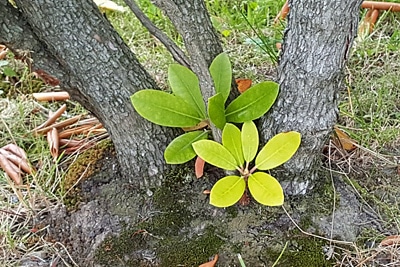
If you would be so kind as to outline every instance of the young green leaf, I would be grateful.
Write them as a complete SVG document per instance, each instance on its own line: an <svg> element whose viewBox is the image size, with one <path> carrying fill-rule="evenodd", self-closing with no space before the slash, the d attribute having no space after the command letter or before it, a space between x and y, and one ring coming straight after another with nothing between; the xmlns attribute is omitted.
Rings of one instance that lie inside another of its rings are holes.
<svg viewBox="0 0 400 267"><path fill-rule="evenodd" d="M210 98L209 97L208 104L208 114L211 121L217 128L222 129L225 125L226 122L225 117L225 110L224 101L220 93L218 93Z"/></svg>
<svg viewBox="0 0 400 267"><path fill-rule="evenodd" d="M268 141L266 145L260 151L256 158L256 168L263 170L268 170L276 167L284 163L290 159L295 153L300 145L301 139L301 134L295 131L286 132L280 133L276 135Z"/></svg>
<svg viewBox="0 0 400 267"><path fill-rule="evenodd" d="M225 112L227 121L239 123L247 121L255 120L265 114L270 108L275 101L278 94L279 88L278 84L274 82L269 81L258 84L250 88L243 93L230 103Z"/></svg>
<svg viewBox="0 0 400 267"><path fill-rule="evenodd" d="M264 205L271 206L278 206L283 204L284 200L284 196L282 187L276 179L270 175L262 172L257 172L250 175L248 179L248 187L251 194L256 201Z"/></svg>
<svg viewBox="0 0 400 267"><path fill-rule="evenodd" d="M193 131L179 136L172 141L167 147L164 152L164 158L168 164L181 164L193 159L196 155L192 147L192 143L201 140L207 139L208 135L207 131Z"/></svg>
<svg viewBox="0 0 400 267"><path fill-rule="evenodd" d="M199 85L199 81L196 75L189 69L181 65L175 64L170 64L168 71L168 80L171 87L173 93L177 96L181 97L186 102L193 107L195 107L197 111L202 118L206 118L206 112L205 104L202 97Z"/></svg>
<svg viewBox="0 0 400 267"><path fill-rule="evenodd" d="M195 108L188 104L180 97L157 90L148 89L139 91L131 96L131 101L134 107L139 114L146 119L156 124L172 127L189 127L194 126L202 120Z"/></svg>
<svg viewBox="0 0 400 267"><path fill-rule="evenodd" d="M208 140L201 140L192 144L193 148L197 155L210 164L223 169L230 170L235 170L237 166L236 161L233 155L224 147L220 144L214 141Z"/></svg>
<svg viewBox="0 0 400 267"><path fill-rule="evenodd" d="M241 137L242 143L242 147L245 161L247 162L251 162L253 160L257 153L259 144L259 140L258 131L256 126L253 121L245 121L242 127Z"/></svg>
<svg viewBox="0 0 400 267"><path fill-rule="evenodd" d="M246 184L243 178L238 176L227 176L217 181L211 190L210 197L210 204L211 204L217 207L227 207L232 205L239 201L243 194L245 190Z"/></svg>
<svg viewBox="0 0 400 267"><path fill-rule="evenodd" d="M224 128L222 134L222 143L225 148L233 155L236 161L237 166L243 166L244 162L244 158L242 148L241 132L240 131L235 125L228 123L227 123Z"/></svg>
<svg viewBox="0 0 400 267"><path fill-rule="evenodd" d="M231 64L229 59L226 53L221 53L214 59L209 68L211 76L214 82L215 89L217 93L221 93L224 104L225 103L229 95L231 87L232 79L232 73Z"/></svg>

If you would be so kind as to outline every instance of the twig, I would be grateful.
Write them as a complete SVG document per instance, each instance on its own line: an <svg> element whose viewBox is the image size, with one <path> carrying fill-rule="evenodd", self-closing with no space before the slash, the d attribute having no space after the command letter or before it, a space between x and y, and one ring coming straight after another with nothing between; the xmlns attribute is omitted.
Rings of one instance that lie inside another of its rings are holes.
<svg viewBox="0 0 400 267"><path fill-rule="evenodd" d="M124 0L124 1L146 29L155 37L167 48L174 58L178 63L187 67L190 67L189 61L185 54L168 36L154 25L151 21L141 10L134 1L130 0Z"/></svg>
<svg viewBox="0 0 400 267"><path fill-rule="evenodd" d="M324 237L310 233L307 232L302 229L294 220L289 214L283 205L282 208L286 214L298 230L302 233L306 235L310 236L324 240L329 241L327 242L341 244L355 246L354 242L336 240L329 238Z"/></svg>

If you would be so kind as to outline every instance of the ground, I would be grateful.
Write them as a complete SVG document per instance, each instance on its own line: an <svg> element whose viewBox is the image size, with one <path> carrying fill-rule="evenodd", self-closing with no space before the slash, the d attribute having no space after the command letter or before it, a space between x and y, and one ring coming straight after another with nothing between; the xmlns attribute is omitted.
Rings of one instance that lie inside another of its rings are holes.
<svg viewBox="0 0 400 267"><path fill-rule="evenodd" d="M399 264L399 252L396 246L382 247L378 243L388 235L397 235L400 223L398 205L399 191L400 129L399 74L400 66L400 15L392 12L382 12L373 34L360 34L356 41L346 71L346 84L341 91L340 115L338 127L350 135L357 145L356 149L349 151L330 141L321 157L320 182L311 195L286 198L283 208L268 208L252 202L246 207L236 205L226 209L217 209L208 204L208 196L202 193L204 189L210 189L220 175L215 169L207 169L205 179L194 178L192 163L174 172L164 174L168 177L161 188L150 188L144 193L131 187L121 179L113 152L108 146L93 148L79 158L64 156L54 163L45 139L32 134L31 130L44 121L43 111L56 110L60 103L42 104L31 99L30 92L54 90L33 77L20 61L8 57L7 61L17 73L17 77L8 77L1 66L0 146L13 142L24 148L38 173L24 178L24 186L16 187L1 171L0 175L1 205L1 248L0 265L9 266L67 266L64 261L74 266L74 260L82 266L197 266L219 253L219 266L241 266L237 254L241 255L248 266L381 266L385 264ZM251 78L255 82L274 78L274 62L265 50L256 45L260 37L266 37L266 43L276 54L275 41L280 39L283 25L272 26L272 20L280 8L275 1L250 1L240 7L259 35L254 33L235 7L230 1L206 1L232 62L235 78ZM162 87L166 87L166 69L172 61L160 44L140 27L132 15L115 13L106 14ZM148 1L140 1L146 12L154 21L180 44L168 21ZM87 113L74 102L67 102L69 115ZM175 254L166 254L164 248L175 247ZM82 173L87 174L87 166L96 167L82 180ZM132 221L132 213L141 214L138 220Z"/></svg>

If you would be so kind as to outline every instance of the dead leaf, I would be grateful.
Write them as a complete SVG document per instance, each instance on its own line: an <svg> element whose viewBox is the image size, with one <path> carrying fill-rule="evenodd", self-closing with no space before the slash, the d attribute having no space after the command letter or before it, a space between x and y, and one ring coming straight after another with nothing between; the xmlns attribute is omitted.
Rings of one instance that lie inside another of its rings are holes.
<svg viewBox="0 0 400 267"><path fill-rule="evenodd" d="M380 246L390 246L395 244L399 244L400 242L400 235L391 235L393 236L388 236L385 238L380 242Z"/></svg>
<svg viewBox="0 0 400 267"><path fill-rule="evenodd" d="M22 172L10 161L2 154L0 152L0 165L1 167L6 173L14 182L17 185L21 185L22 183L21 174Z"/></svg>
<svg viewBox="0 0 400 267"><path fill-rule="evenodd" d="M18 146L14 144L9 144L1 148L14 154L23 159L27 160L27 156L24 150Z"/></svg>
<svg viewBox="0 0 400 267"><path fill-rule="evenodd" d="M59 137L58 132L56 128L52 128L52 130L47 133L47 140L49 144L50 152L54 160L55 160L58 158L59 154Z"/></svg>
<svg viewBox="0 0 400 267"><path fill-rule="evenodd" d="M202 177L204 173L204 168L205 162L202 158L201 159L198 155L195 162L195 173L197 178L201 178Z"/></svg>
<svg viewBox="0 0 400 267"><path fill-rule="evenodd" d="M37 128L32 131L34 131L38 134L44 134L53 129L53 128L60 129L75 123L81 119L82 115L78 115L73 117L57 123L51 125L43 128L39 128L40 126Z"/></svg>
<svg viewBox="0 0 400 267"><path fill-rule="evenodd" d="M206 263L200 265L199 267L214 267L218 260L218 254L215 255L213 260Z"/></svg>
<svg viewBox="0 0 400 267"><path fill-rule="evenodd" d="M241 93L245 92L246 90L250 88L252 84L252 80L250 79L244 79L240 78L235 80L239 91Z"/></svg>
<svg viewBox="0 0 400 267"><path fill-rule="evenodd" d="M40 132L39 131L55 122L66 110L66 106L65 104L61 106L55 113L51 114L48 119L44 123L37 127L32 131L36 132ZM50 130L52 129L47 129Z"/></svg>
<svg viewBox="0 0 400 267"><path fill-rule="evenodd" d="M60 84L60 81L56 78L52 76L43 70L39 69L32 73L32 74L37 77L43 80L43 82L52 86L56 86Z"/></svg>
<svg viewBox="0 0 400 267"><path fill-rule="evenodd" d="M208 122L209 121L205 120L200 122L196 125L191 127L183 127L182 129L186 132L193 131L197 130L202 129L208 126Z"/></svg>
<svg viewBox="0 0 400 267"><path fill-rule="evenodd" d="M0 51L0 60L4 59L5 58L7 54L7 50L3 50L5 51Z"/></svg>
<svg viewBox="0 0 400 267"><path fill-rule="evenodd" d="M51 92L33 93L32 96L38 101L55 101L68 100L70 97L68 93L63 91L61 92Z"/></svg>
<svg viewBox="0 0 400 267"><path fill-rule="evenodd" d="M347 151L350 152L357 148L356 143L356 141L352 139L344 132L338 128L339 127L334 126L334 130L337 137L339 141L340 146Z"/></svg>
<svg viewBox="0 0 400 267"><path fill-rule="evenodd" d="M94 0L94 1L99 8L102 12L107 11L112 11L125 12L125 11L124 7L119 5L112 1L108 0Z"/></svg>
<svg viewBox="0 0 400 267"><path fill-rule="evenodd" d="M0 154L1 154L9 161L13 164L15 165L18 170L21 170L29 174L31 174L33 171L31 167L29 165L27 160L9 152L3 149L0 149Z"/></svg>

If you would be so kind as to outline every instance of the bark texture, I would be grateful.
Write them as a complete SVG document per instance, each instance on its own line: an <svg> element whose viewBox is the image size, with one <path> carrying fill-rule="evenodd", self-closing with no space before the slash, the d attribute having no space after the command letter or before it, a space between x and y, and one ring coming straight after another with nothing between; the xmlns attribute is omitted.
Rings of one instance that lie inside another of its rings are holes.
<svg viewBox="0 0 400 267"><path fill-rule="evenodd" d="M357 33L359 16L358 14L362 0L341 1L302 0L298 1L289 1L290 9L278 70L280 89L280 94L272 109L261 121L261 130L265 141L277 133L294 130L299 131L302 135L302 143L300 149L293 158L278 171L277 177L284 179L283 183L286 194L304 194L315 184L316 174L316 167L323 147L337 120L338 112L337 94L342 84L343 75L342 71L350 50L353 40Z"/></svg>
<svg viewBox="0 0 400 267"><path fill-rule="evenodd" d="M223 51L220 41L214 29L209 15L205 6L204 0L153 0L151 1L164 12L172 22L183 39L190 61L189 68L198 76L203 98L207 105L208 99L215 94L213 82L208 70L208 68L215 57ZM221 131L211 124L214 140L221 141Z"/></svg>
<svg viewBox="0 0 400 267"><path fill-rule="evenodd" d="M212 61L218 54L222 52L222 47L213 27L209 15L205 6L204 0L152 0L152 2L162 10L167 15L183 38L188 55L190 59L190 68L198 75L202 92L206 103L207 103L208 98L215 94L212 81L208 71L208 68Z"/></svg>
<svg viewBox="0 0 400 267"><path fill-rule="evenodd" d="M96 115L102 122L113 140L124 175L134 186L142 186L160 183L163 172L166 168L163 157L163 152L168 142L173 136L173 130L155 125L141 118L134 110L130 102L130 96L138 90L146 88L156 88L154 81L138 62L134 55L92 1L54 1L48 0L26 1L15 1L19 9L11 6L7 0L1 0L0 18L2 26L0 30L0 42L4 43L15 51L19 49L31 51L34 69L41 69L54 76L61 81L61 87L71 93L72 97ZM141 178L135 178L139 173Z"/></svg>

